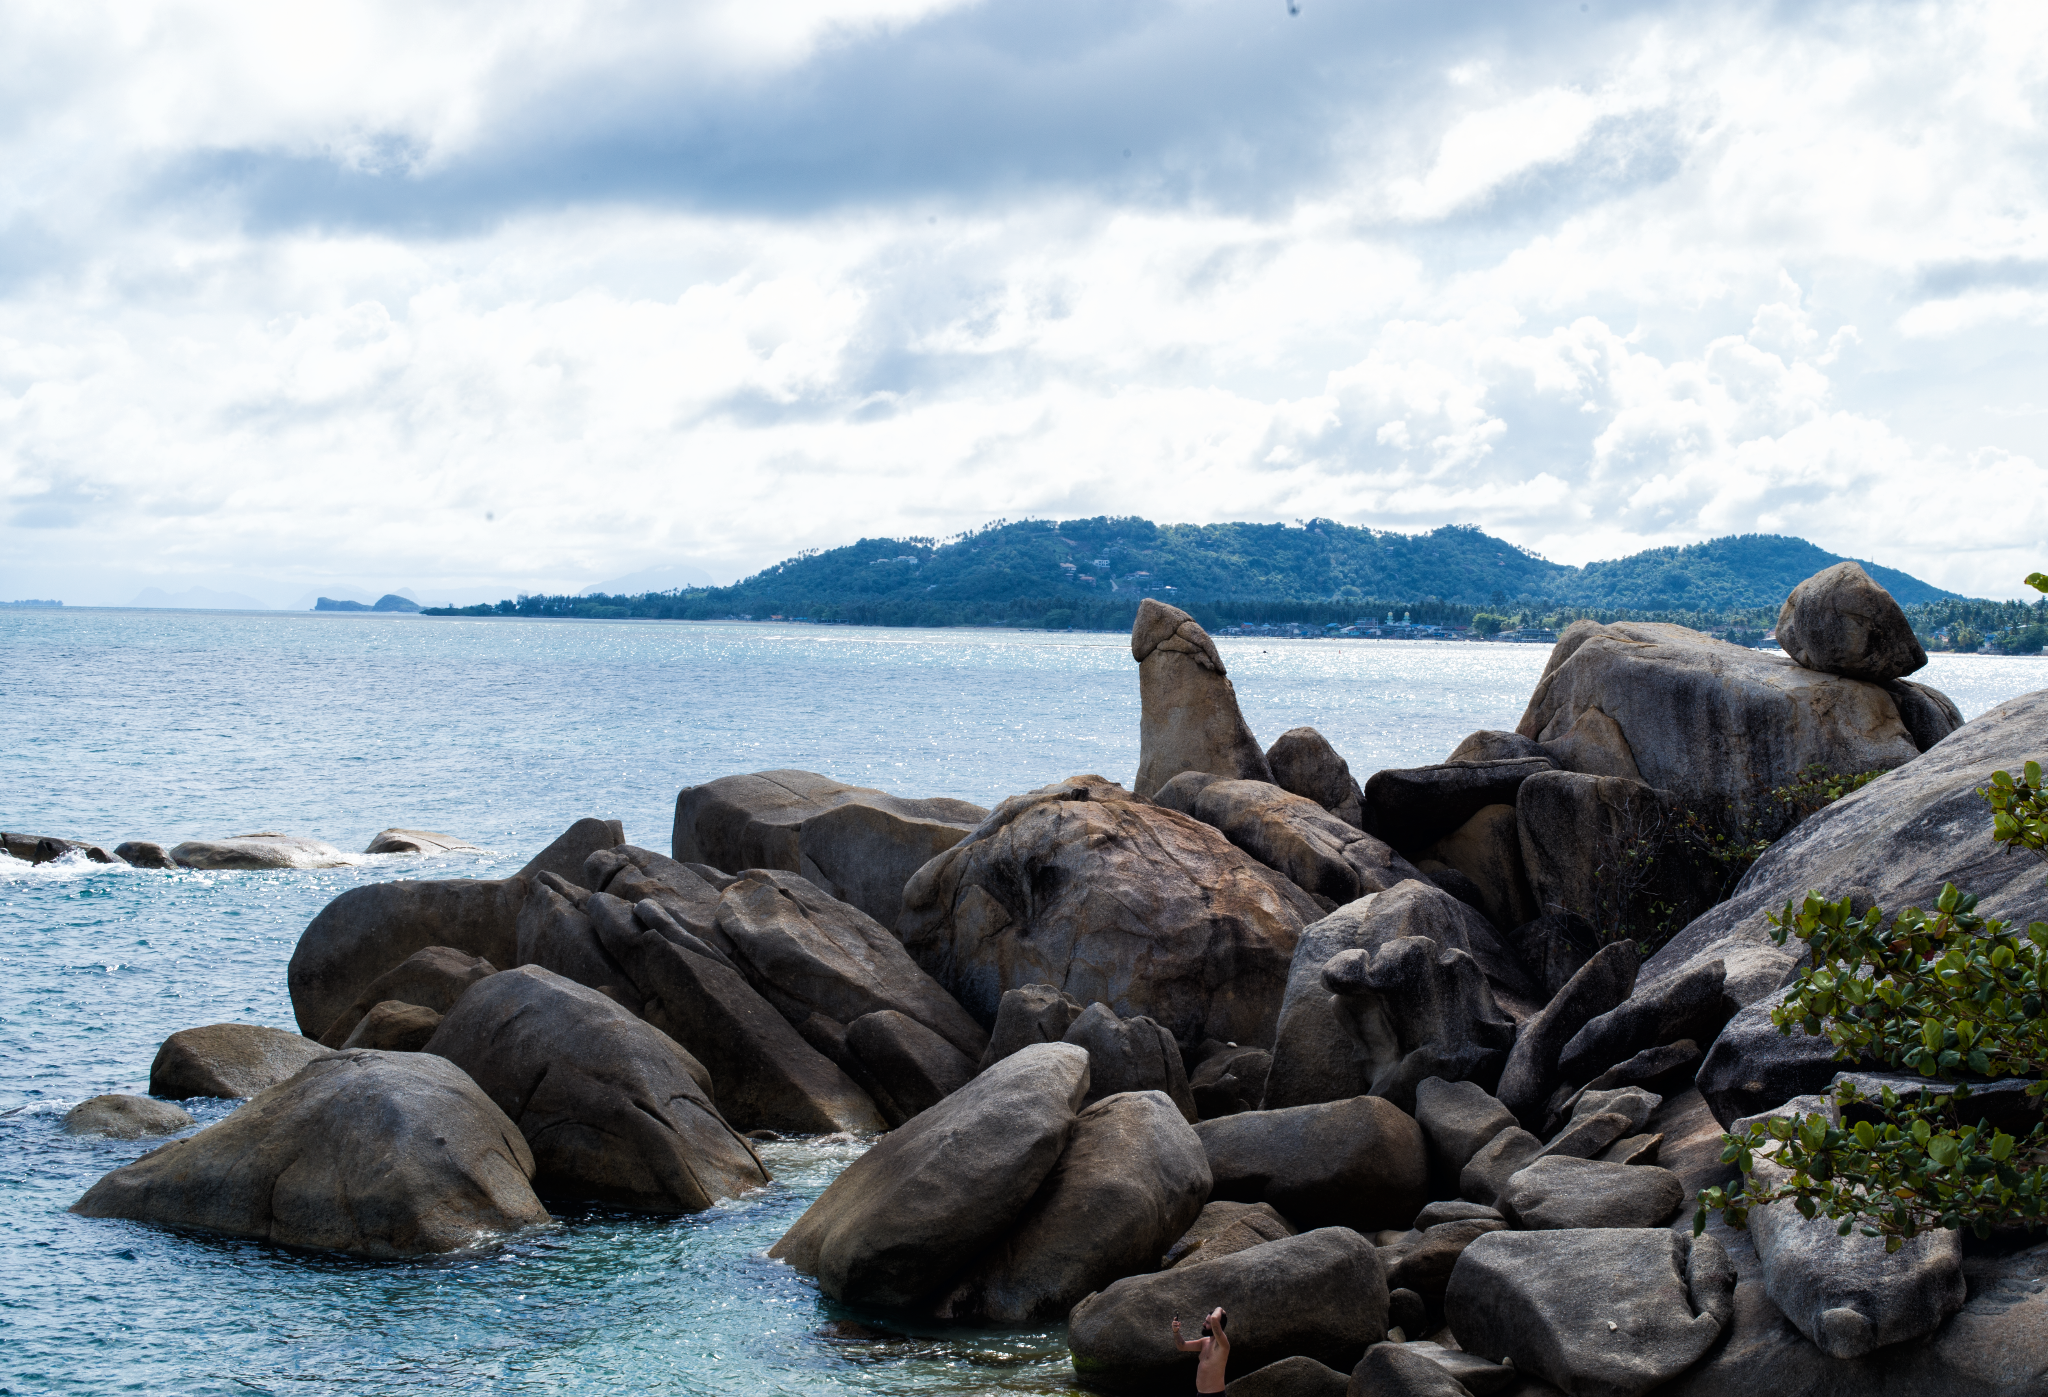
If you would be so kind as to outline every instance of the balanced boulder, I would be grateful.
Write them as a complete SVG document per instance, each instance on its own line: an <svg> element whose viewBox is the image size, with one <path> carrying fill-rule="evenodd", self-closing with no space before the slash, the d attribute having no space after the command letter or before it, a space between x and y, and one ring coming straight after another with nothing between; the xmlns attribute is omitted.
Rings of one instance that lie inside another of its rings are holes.
<svg viewBox="0 0 2048 1397"><path fill-rule="evenodd" d="M336 1250L373 1258L393 1258L470 1248L487 1238L549 1221L531 1187L534 1158L517 1128L466 1073L433 1055L355 1051L325 1055L220 1122L105 1176L72 1207L75 1213L202 1229L289 1246Z"/></svg>
<svg viewBox="0 0 2048 1397"><path fill-rule="evenodd" d="M1415 1120L1382 1098L1362 1096L1346 1100L1283 1109L1240 1113L1195 1126L1209 1160L1216 1199L1269 1203L1299 1227L1343 1226L1365 1233L1408 1225L1425 1202L1428 1171L1425 1143Z"/></svg>
<svg viewBox="0 0 2048 1397"><path fill-rule="evenodd" d="M62 1122L63 1133L70 1135L95 1136L126 1140L173 1133L195 1124L195 1118L180 1107L145 1097L120 1094L108 1094L87 1099L67 1111Z"/></svg>
<svg viewBox="0 0 2048 1397"><path fill-rule="evenodd" d="M1363 792L1344 759L1314 727L1299 727L1283 733L1265 752L1274 783L1285 790L1311 800L1350 825L1362 828Z"/></svg>
<svg viewBox="0 0 2048 1397"><path fill-rule="evenodd" d="M1296 938L1321 912L1313 900L1290 881L1241 852L1208 825L1143 800L1097 776L1080 776L1003 802L971 836L925 865L906 886L899 930L912 957L981 1022L993 1022L1004 991L1028 984L1047 983L1085 1003L1103 1001L1121 1017L1150 1016L1185 1046L1204 1040L1269 1043Z"/></svg>
<svg viewBox="0 0 2048 1397"><path fill-rule="evenodd" d="M1243 719L1222 659L1209 635L1186 613L1149 597L1140 602L1131 634L1131 652L1140 669L1140 760L1133 790L1147 799L1183 771L1209 772L1222 777L1272 782L1273 774L1265 755Z"/></svg>
<svg viewBox="0 0 2048 1397"><path fill-rule="evenodd" d="M417 951L369 983L355 1002L329 1025L319 1041L334 1048L345 1043L363 1017L377 1005L394 1000L445 1014L471 985L497 971L490 961L452 947L434 946Z"/></svg>
<svg viewBox="0 0 2048 1397"><path fill-rule="evenodd" d="M1824 569L1796 585L1783 604L1776 625L1776 636L1784 653L1804 668L1876 683L1899 679L1926 666L1927 656L1899 604L1854 561L1845 561Z"/></svg>
<svg viewBox="0 0 2048 1397"><path fill-rule="evenodd" d="M1213 826L1235 845L1314 896L1339 906L1422 874L1382 842L1327 811L1315 802L1262 781L1226 779L1210 773L1189 771L1172 778L1153 795L1157 803Z"/></svg>
<svg viewBox="0 0 2048 1397"><path fill-rule="evenodd" d="M228 1023L182 1030L170 1035L159 1048L150 1069L150 1095L170 1099L200 1097L249 1098L289 1078L327 1051L322 1045L300 1035L264 1026Z"/></svg>

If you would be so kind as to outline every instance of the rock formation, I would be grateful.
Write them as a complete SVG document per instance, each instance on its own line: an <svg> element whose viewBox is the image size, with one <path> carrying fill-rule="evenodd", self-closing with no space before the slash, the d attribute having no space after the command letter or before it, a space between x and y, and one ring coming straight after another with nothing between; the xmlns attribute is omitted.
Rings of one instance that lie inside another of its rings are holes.
<svg viewBox="0 0 2048 1397"><path fill-rule="evenodd" d="M1345 760L1314 727L1299 727L1283 733L1265 753L1274 784L1291 793L1314 801L1330 813L1354 827L1362 828L1363 792Z"/></svg>
<svg viewBox="0 0 2048 1397"><path fill-rule="evenodd" d="M1212 638L1186 613L1149 597L1140 603L1131 635L1131 656L1139 664L1141 705L1139 769L1132 790L1147 799L1182 771L1199 771L1227 778L1273 782L1273 773L1265 755L1240 714L1233 686Z"/></svg>
<svg viewBox="0 0 2048 1397"><path fill-rule="evenodd" d="M1845 561L1818 572L1794 587L1781 609L1775 630L1785 655L1809 669L1879 684L1903 678L1925 666L1928 658L1898 603L1854 561Z"/></svg>

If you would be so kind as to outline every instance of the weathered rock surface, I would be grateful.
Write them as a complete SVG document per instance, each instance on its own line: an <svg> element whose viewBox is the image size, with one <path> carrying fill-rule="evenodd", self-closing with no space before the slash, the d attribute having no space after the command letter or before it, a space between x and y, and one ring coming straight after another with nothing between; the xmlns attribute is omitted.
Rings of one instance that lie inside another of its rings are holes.
<svg viewBox="0 0 2048 1397"><path fill-rule="evenodd" d="M180 1107L145 1097L120 1094L106 1094L87 1099L66 1111L61 1128L66 1135L88 1135L128 1140L173 1133L196 1123L194 1117Z"/></svg>
<svg viewBox="0 0 2048 1397"><path fill-rule="evenodd" d="M1175 1349L1169 1325L1177 1315L1185 1321L1220 1305L1227 1313L1233 1338L1230 1371L1241 1376L1293 1356L1306 1356L1345 1372L1355 1365L1364 1348L1385 1336L1388 1289L1373 1245L1348 1228L1326 1227L1248 1249L1216 1261L1126 1278L1077 1304L1069 1319L1069 1342L1078 1378L1088 1387L1117 1394L1185 1390L1192 1382L1196 1359Z"/></svg>
<svg viewBox="0 0 2048 1397"><path fill-rule="evenodd" d="M1533 774L1555 768L1548 756L1478 761L1456 761L1410 769L1387 769L1374 773L1365 784L1367 829L1401 852L1419 852L1462 826L1489 805L1514 804L1521 783Z"/></svg>
<svg viewBox="0 0 2048 1397"><path fill-rule="evenodd" d="M1564 1047L1559 1058L1560 1071L1567 1081L1584 1082L1644 1051L1683 1039L1711 1043L1738 1007L1725 996L1726 966L1717 959L1692 963L1682 972L1637 990L1614 1008L1589 1020Z"/></svg>
<svg viewBox="0 0 2048 1397"><path fill-rule="evenodd" d="M1506 803L1484 807L1457 829L1439 839L1424 852L1424 859L1438 861L1469 878L1479 896L1479 909L1497 929L1505 933L1536 918L1538 909L1523 866L1520 837L1515 807Z"/></svg>
<svg viewBox="0 0 2048 1397"><path fill-rule="evenodd" d="M1597 925L1628 924L1649 902L1666 902L1682 917L1704 910L1712 891L1700 882L1705 873L1669 851L1670 824L1678 815L1675 799L1665 792L1622 778L1552 770L1531 778L1522 785L1515 810L1523 864L1536 905L1544 913L1572 913ZM1628 857L1642 850L1654 851L1646 862Z"/></svg>
<svg viewBox="0 0 2048 1397"><path fill-rule="evenodd" d="M817 1279L827 1296L850 1303L908 1306L935 1299L1014 1226L1068 1145L1088 1082L1087 1054L1071 1044L1040 1044L1022 1049L982 1073L960 1091L886 1136L842 1172L769 1253Z"/></svg>
<svg viewBox="0 0 2048 1397"><path fill-rule="evenodd" d="M1370 1077L1367 1092L1412 1112L1417 1084L1431 1078L1472 1081L1486 1088L1496 1082L1516 1037L1516 1024L1497 1006L1476 961L1463 950L1444 947L1430 937L1414 936L1387 941L1375 951L1342 951L1323 966L1323 983L1333 996L1332 1011L1348 1035L1361 1047Z"/></svg>
<svg viewBox="0 0 2048 1397"><path fill-rule="evenodd" d="M1473 1082L1427 1079L1417 1084L1415 1116L1427 1143L1433 1176L1456 1182L1464 1168L1483 1147L1504 1131L1516 1126L1516 1117L1501 1103Z"/></svg>
<svg viewBox="0 0 2048 1397"><path fill-rule="evenodd" d="M1463 1249L1479 1236L1508 1228L1508 1222L1497 1215L1447 1219L1422 1229L1419 1236L1403 1246L1384 1248L1382 1259L1388 1263L1389 1286L1411 1290L1433 1307L1441 1306L1450 1276Z"/></svg>
<svg viewBox="0 0 2048 1397"><path fill-rule="evenodd" d="M1184 772L1164 784L1152 797L1158 803L1218 829L1230 842L1310 894L1340 905L1422 875L1415 867L1382 842L1329 812L1315 802L1262 781L1231 780L1204 772Z"/></svg>
<svg viewBox="0 0 2048 1397"><path fill-rule="evenodd" d="M1186 612L1149 598L1140 602L1131 637L1131 654L1139 666L1141 703L1139 768L1132 789L1147 799L1182 771L1209 772L1226 778L1272 782L1273 774L1265 755L1243 719L1227 671L1212 639Z"/></svg>
<svg viewBox="0 0 2048 1397"><path fill-rule="evenodd" d="M1924 667L1928 658L1898 603L1855 562L1849 560L1826 568L1796 585L1781 608L1775 634L1785 654L1807 669L1877 683L1901 678Z"/></svg>
<svg viewBox="0 0 2048 1397"><path fill-rule="evenodd" d="M1203 1059L1189 1079L1190 1093L1195 1103L1198 1119L1211 1119L1261 1107L1273 1061L1273 1053L1257 1048L1232 1048Z"/></svg>
<svg viewBox="0 0 2048 1397"><path fill-rule="evenodd" d="M1100 777L1082 776L1004 802L965 840L928 863L906 886L899 930L912 957L981 1022L992 1022L1004 991L1032 983L1048 983L1083 1002L1102 1001L1122 1017L1151 1016L1186 1046L1207 1038L1244 1043L1270 1043L1288 967L1301 928L1321 915L1310 896L1235 847L1209 826L1142 800Z"/></svg>
<svg viewBox="0 0 2048 1397"><path fill-rule="evenodd" d="M1492 1361L1511 1359L1517 1371L1538 1376L1577 1397L1639 1397L1700 1361L1731 1319L1734 1270L1719 1243L1662 1230L1580 1229L1544 1232L1496 1232L1478 1239L1465 1249L1453 1273L1445 1300L1446 1319L1464 1351Z"/></svg>
<svg viewBox="0 0 2048 1397"><path fill-rule="evenodd" d="M195 1097L249 1098L289 1078L327 1051L322 1045L299 1035L264 1026L228 1023L181 1030L169 1036L159 1048L150 1070L150 1095L163 1098L184 1099Z"/></svg>
<svg viewBox="0 0 2048 1397"><path fill-rule="evenodd" d="M430 946L414 953L369 983L354 1004L337 1016L321 1036L322 1044L339 1048L368 1013L378 1005L391 1000L423 1007L444 1015L473 983L496 972L496 967L488 960L448 946Z"/></svg>
<svg viewBox="0 0 2048 1397"><path fill-rule="evenodd" d="M989 1041L979 1065L982 1070L1023 1047L1034 1043L1063 1041L1067 1029L1084 1010L1080 1004L1052 985L1032 984L1005 991L1000 999Z"/></svg>
<svg viewBox="0 0 2048 1397"><path fill-rule="evenodd" d="M1192 1265L1217 1259L1267 1242L1298 1234L1296 1228L1269 1204L1225 1201L1207 1202L1193 1222L1160 1258L1160 1270L1176 1265Z"/></svg>
<svg viewBox="0 0 2048 1397"><path fill-rule="evenodd" d="M1587 962L1545 1008L1523 1024L1502 1073L1497 1096L1528 1129L1543 1129L1550 1097L1560 1082L1558 1063L1564 1047L1587 1022L1627 999L1634 986L1639 964L1633 942L1617 942L1602 949Z"/></svg>
<svg viewBox="0 0 2048 1397"><path fill-rule="evenodd" d="M387 1000L377 1004L357 1023L339 1046L343 1049L364 1049L408 1052L421 1050L437 1029L443 1016L432 1009L396 1000Z"/></svg>
<svg viewBox="0 0 2048 1397"><path fill-rule="evenodd" d="M1599 948L1599 936L1593 925L1575 912L1549 912L1508 932L1503 939L1533 983L1541 1003L1548 1003Z"/></svg>
<svg viewBox="0 0 2048 1397"><path fill-rule="evenodd" d="M536 1184L545 1189L603 1199L644 1211L691 1213L769 1182L752 1150L725 1121L699 1086L683 1051L665 1035L600 994L533 965L491 976L462 997L445 1018L425 1049L460 1066L517 1126L533 1151Z"/></svg>
<svg viewBox="0 0 2048 1397"><path fill-rule="evenodd" d="M1641 771L1618 724L1597 707L1582 709L1567 732L1540 745L1541 750L1555 761L1562 770L1641 782Z"/></svg>
<svg viewBox="0 0 2048 1397"><path fill-rule="evenodd" d="M1370 1347L1352 1372L1346 1390L1350 1397L1448 1397L1474 1397L1444 1366L1405 1343L1382 1342Z"/></svg>
<svg viewBox="0 0 2048 1397"><path fill-rule="evenodd" d="M438 854L454 852L481 852L477 846L460 838L436 832L401 828L388 828L374 835L364 850L365 854Z"/></svg>
<svg viewBox="0 0 2048 1397"><path fill-rule="evenodd" d="M1692 1081L1703 1056L1696 1042L1688 1039L1681 1039L1674 1043L1646 1049L1601 1073L1588 1084L1588 1090L1637 1085L1667 1095Z"/></svg>
<svg viewBox="0 0 2048 1397"><path fill-rule="evenodd" d="M90 1217L119 1217L380 1259L463 1249L495 1235L549 1221L530 1185L534 1159L516 1127L463 1071L432 1055L355 1051L326 1055L215 1125L112 1172L88 1190L71 1211Z"/></svg>
<svg viewBox="0 0 2048 1397"><path fill-rule="evenodd" d="M147 841L127 841L117 845L113 852L114 856L134 867L156 870L175 869L178 865L166 848L159 843Z"/></svg>
<svg viewBox="0 0 2048 1397"><path fill-rule="evenodd" d="M1695 1078L1696 1084L1716 1119L1729 1127L1740 1118L1765 1112L1793 1097L1819 1093L1843 1066L1826 1038L1807 1035L1799 1024L1784 1035L1771 1021L1769 1012L1783 1002L1783 990L1740 1010L1728 1022L1707 1053Z"/></svg>
<svg viewBox="0 0 2048 1397"><path fill-rule="evenodd" d="M1365 1233L1408 1225L1426 1200L1427 1158L1421 1130L1414 1119L1383 1099L1364 1095L1349 1100L1237 1114L1195 1126L1209 1160L1216 1199L1270 1203L1297 1227L1343 1226Z"/></svg>
<svg viewBox="0 0 2048 1397"><path fill-rule="evenodd" d="M1617 725L1646 784L1673 794L1678 805L1711 817L1727 810L1739 821L1759 820L1765 838L1782 834L1787 816L1768 796L1814 763L1832 771L1857 772L1902 765L1919 752L1888 693L1878 686L1804 669L1788 657L1721 642L1683 627L1661 623L1580 621L1563 632L1517 728L1520 733L1546 743L1568 734L1586 710L1597 709Z"/></svg>
<svg viewBox="0 0 2048 1397"><path fill-rule="evenodd" d="M621 996L637 1012L639 995L630 988L630 978L623 965L606 950L600 924L636 924L633 909L621 900L590 892L551 873L542 873L530 887L517 922L516 966L537 965L589 988L606 989Z"/></svg>
<svg viewBox="0 0 2048 1397"><path fill-rule="evenodd" d="M887 928L895 928L904 885L921 865L956 843L988 814L980 807L950 798L907 799L799 770L778 770L725 777L679 792L671 846L676 862L706 864L733 874L748 869L772 869L800 875L836 899L852 904Z"/></svg>
<svg viewBox="0 0 2048 1397"><path fill-rule="evenodd" d="M1109 1095L1079 1112L1070 1141L1035 1198L1009 1234L974 1265L939 1308L940 1318L964 1319L976 1316L1004 1325L1063 1319L1079 1300L1125 1276L1155 1271L1163 1253L1201 1213L1212 1180L1201 1144L1173 1101L1159 1091Z"/></svg>
<svg viewBox="0 0 2048 1397"><path fill-rule="evenodd" d="M976 1063L921 1022L894 1010L880 1010L855 1019L846 1029L846 1045L881 1093L875 1099L894 1127L939 1103L975 1076Z"/></svg>
<svg viewBox="0 0 2048 1397"><path fill-rule="evenodd" d="M1362 828L1363 793L1345 760L1314 727L1299 727L1283 733L1265 753L1274 783L1286 791L1312 800L1350 825Z"/></svg>
<svg viewBox="0 0 2048 1397"><path fill-rule="evenodd" d="M1227 1383L1223 1390L1224 1397L1344 1397L1350 1383L1346 1375L1312 1358L1297 1355L1248 1373Z"/></svg>
<svg viewBox="0 0 2048 1397"><path fill-rule="evenodd" d="M216 840L187 840L171 849L172 858L179 866L207 870L317 869L346 866L355 860L327 843L307 837L269 833L261 833Z"/></svg>
<svg viewBox="0 0 2048 1397"><path fill-rule="evenodd" d="M1629 1165L1546 1154L1509 1177L1500 1197L1501 1208L1521 1228L1535 1230L1590 1228L1651 1228L1669 1221L1678 1209L1684 1192L1677 1174L1653 1165Z"/></svg>
<svg viewBox="0 0 2048 1397"><path fill-rule="evenodd" d="M1121 1093L1157 1091L1166 1095L1189 1123L1199 1119L1181 1054L1171 1034L1147 1017L1120 1019L1106 1006L1097 1002L1076 1018L1061 1040L1083 1047L1089 1054L1091 1083L1085 1102L1090 1103Z"/></svg>

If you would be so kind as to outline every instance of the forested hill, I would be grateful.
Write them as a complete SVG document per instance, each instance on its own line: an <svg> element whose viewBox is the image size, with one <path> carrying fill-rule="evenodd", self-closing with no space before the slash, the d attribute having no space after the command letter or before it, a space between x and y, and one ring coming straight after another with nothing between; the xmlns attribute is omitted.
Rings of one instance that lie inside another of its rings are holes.
<svg viewBox="0 0 2048 1397"><path fill-rule="evenodd" d="M1325 611L1405 609L1469 615L1474 608L1723 613L1775 610L1795 583L1841 558L1798 538L1763 535L1733 536L1683 548L1658 549L1581 568L1555 564L1466 525L1412 535L1314 520L1304 524L1159 525L1143 519L1099 517L1087 520L1002 522L950 539L864 539L841 548L801 553L730 586L635 597L527 597L465 612L507 614L797 617L879 624L1126 624L1141 596L1159 596L1198 613L1256 619L1309 619ZM1954 596L1898 571L1866 562L1864 566L1905 605Z"/></svg>

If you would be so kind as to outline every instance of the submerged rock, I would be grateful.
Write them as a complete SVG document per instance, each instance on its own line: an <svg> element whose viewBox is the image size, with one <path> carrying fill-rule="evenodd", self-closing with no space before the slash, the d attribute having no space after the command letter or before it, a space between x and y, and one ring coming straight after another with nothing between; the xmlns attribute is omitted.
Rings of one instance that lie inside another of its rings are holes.
<svg viewBox="0 0 2048 1397"><path fill-rule="evenodd" d="M1183 771L1205 772L1228 778L1271 782L1274 776L1264 754L1242 716L1224 664L1210 636L1185 612L1148 597L1139 604L1131 636L1131 653L1139 665L1141 705L1139 766L1132 790L1146 799Z"/></svg>
<svg viewBox="0 0 2048 1397"><path fill-rule="evenodd" d="M287 1079L327 1051L321 1044L296 1034L264 1026L227 1023L182 1030L172 1034L160 1047L150 1067L150 1095L172 1099L199 1097L249 1098Z"/></svg>
<svg viewBox="0 0 2048 1397"><path fill-rule="evenodd" d="M269 833L262 833L215 840L187 840L171 849L171 857L179 866L207 870L316 869L347 866L356 860L328 844L308 837Z"/></svg>
<svg viewBox="0 0 2048 1397"><path fill-rule="evenodd" d="M456 837L436 832L393 827L383 830L374 835L364 850L365 854L438 854L456 852L482 852L476 845Z"/></svg>
<svg viewBox="0 0 2048 1397"><path fill-rule="evenodd" d="M173 1133L197 1123L191 1114L169 1103L131 1095L109 1094L90 1098L71 1108L63 1117L62 1130L66 1135L91 1135L126 1140Z"/></svg>

